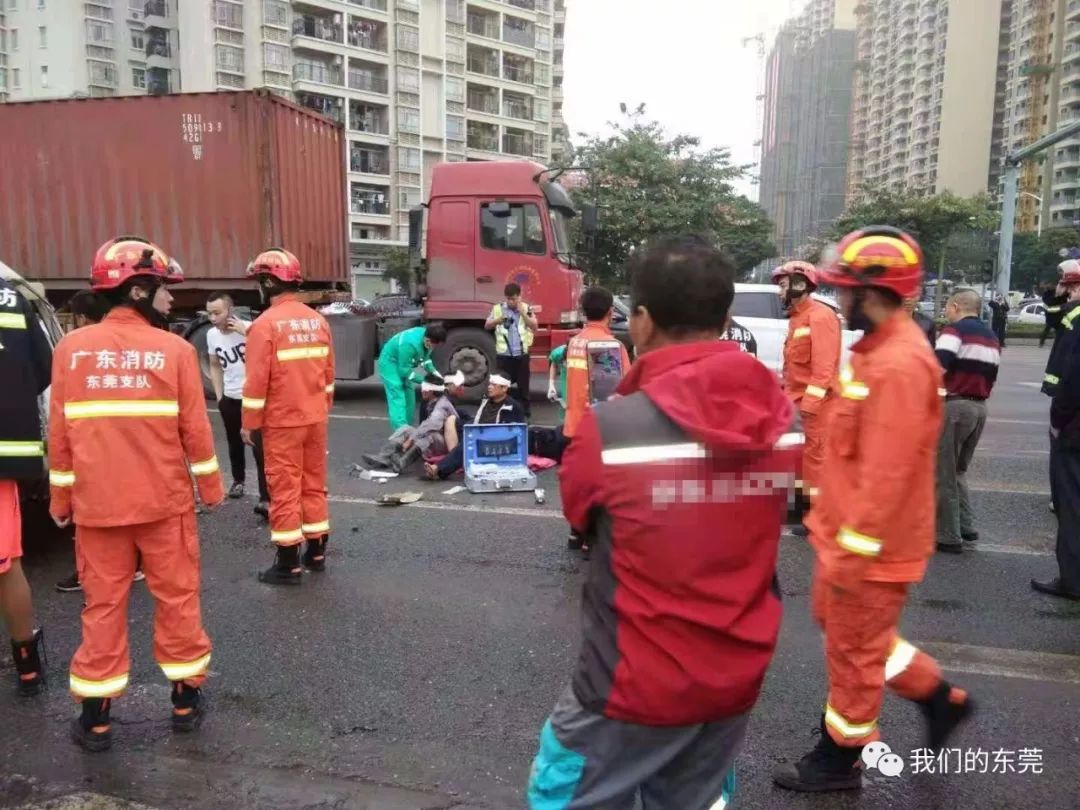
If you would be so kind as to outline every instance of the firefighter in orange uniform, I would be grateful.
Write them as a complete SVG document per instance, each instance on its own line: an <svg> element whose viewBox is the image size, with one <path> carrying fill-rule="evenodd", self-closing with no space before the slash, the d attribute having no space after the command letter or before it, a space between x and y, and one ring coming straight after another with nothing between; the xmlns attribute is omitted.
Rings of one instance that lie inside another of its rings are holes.
<svg viewBox="0 0 1080 810"><path fill-rule="evenodd" d="M209 666L211 646L201 621L199 549L192 485L193 476L203 503L212 509L224 499L195 348L163 327L172 298L165 285L182 281L182 273L157 246L137 237L122 237L105 243L97 252L91 270L91 288L105 297L111 310L101 323L83 328L66 335L54 352L48 442L52 517L60 527L75 522L77 569L85 593L82 642L70 665L70 690L81 703L82 714L73 724L73 740L91 752L111 746L110 711L112 700L123 693L129 681L128 598L138 559L155 602L153 655L172 685L173 730L194 731L202 716L200 689Z"/></svg>
<svg viewBox="0 0 1080 810"><path fill-rule="evenodd" d="M270 509L271 540L276 547L275 564L258 576L261 582L278 585L300 584L303 569L325 571L325 554L330 530L326 486L327 426L334 388L334 359L329 325L321 315L296 299L302 280L299 259L284 249L272 248L258 255L248 268L247 275L257 280L261 294L271 306L249 327L246 358L247 372L242 401L243 439L251 444L251 431L263 430L266 478L271 498ZM301 562L300 545L307 539L307 546Z"/></svg>
<svg viewBox="0 0 1080 810"><path fill-rule="evenodd" d="M803 475L807 494L812 498L817 494L824 455L827 418L834 396L832 389L836 379L841 355L841 331L839 319L827 305L814 299L811 294L817 288L817 271L810 263L793 260L781 266L773 273L772 280L780 286L780 295L789 314L789 328L784 347L783 383L786 393L799 409L806 440L803 459Z"/></svg>
<svg viewBox="0 0 1080 810"><path fill-rule="evenodd" d="M798 792L861 788L859 761L863 746L879 739L878 719L885 687L919 705L927 721L928 747L937 750L974 707L964 691L946 683L936 662L897 634L909 585L920 581L935 547L935 476L937 445L943 417L942 370L922 331L903 308L903 301L919 290L924 263L919 245L903 231L876 225L845 237L820 280L839 289L841 307L851 328L864 330L840 376L841 393L831 417L819 495L806 522L817 558L812 587L812 612L824 631L828 693L818 745L800 760L774 771L774 782Z"/></svg>

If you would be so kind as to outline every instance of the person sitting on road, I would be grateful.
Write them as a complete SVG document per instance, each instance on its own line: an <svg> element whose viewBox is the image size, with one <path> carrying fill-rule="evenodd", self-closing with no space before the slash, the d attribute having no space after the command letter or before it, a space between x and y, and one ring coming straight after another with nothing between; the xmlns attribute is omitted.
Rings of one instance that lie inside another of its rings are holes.
<svg viewBox="0 0 1080 810"><path fill-rule="evenodd" d="M510 380L499 374L493 374L489 379L487 394L473 420L473 424L522 424L527 421L525 414L519 402L509 397ZM454 474L464 466L464 452L463 443L459 442L447 455L436 463L425 463L425 476L432 480L443 480ZM458 417L452 417L451 427L456 430L460 421Z"/></svg>
<svg viewBox="0 0 1080 810"><path fill-rule="evenodd" d="M406 426L395 431L376 455L362 455L363 460L373 469L389 469L399 474L423 457L443 456L454 449L459 441L456 425L457 411L447 392L447 383L459 386L464 382L464 375L459 371L457 377L445 380L429 373L421 385L422 411L423 417L417 428Z"/></svg>

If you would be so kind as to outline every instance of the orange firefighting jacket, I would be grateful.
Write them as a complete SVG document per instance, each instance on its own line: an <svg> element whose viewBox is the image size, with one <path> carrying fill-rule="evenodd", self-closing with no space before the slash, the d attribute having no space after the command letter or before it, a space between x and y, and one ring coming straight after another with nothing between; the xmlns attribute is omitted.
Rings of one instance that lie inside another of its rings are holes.
<svg viewBox="0 0 1080 810"><path fill-rule="evenodd" d="M611 341L616 339L605 325L598 323L586 323L583 329L568 341L566 355L566 410L564 422L564 437L574 437L578 425L589 407L588 344L593 341ZM624 346L621 355L624 375L630 370L630 361Z"/></svg>
<svg viewBox="0 0 1080 810"><path fill-rule="evenodd" d="M817 414L836 379L841 353L841 331L839 319L827 305L808 297L798 304L790 316L788 334L784 347L784 362L783 375L785 392L799 407L801 412L811 415Z"/></svg>
<svg viewBox="0 0 1080 810"><path fill-rule="evenodd" d="M297 300L291 293L276 298L269 308L254 321L247 334L246 359L246 376L242 401L242 424L246 430L257 430L266 427L298 427L326 421L333 398L335 373L332 340L329 325L323 316Z"/></svg>
<svg viewBox="0 0 1080 810"><path fill-rule="evenodd" d="M151 325L133 309L123 307L112 310L100 324L84 327L64 336L54 352L48 437L52 516L61 519L71 516L76 524L94 527L115 527L160 521L193 509L192 475L203 503L218 504L224 496L195 348L179 337Z"/></svg>
<svg viewBox="0 0 1080 810"><path fill-rule="evenodd" d="M826 579L847 590L864 580L884 582L918 582L922 577L935 543L935 473L936 455L943 414L943 373L923 332L903 310L852 346L851 362L840 374L841 395L834 407L829 422L820 494L806 523Z"/></svg>

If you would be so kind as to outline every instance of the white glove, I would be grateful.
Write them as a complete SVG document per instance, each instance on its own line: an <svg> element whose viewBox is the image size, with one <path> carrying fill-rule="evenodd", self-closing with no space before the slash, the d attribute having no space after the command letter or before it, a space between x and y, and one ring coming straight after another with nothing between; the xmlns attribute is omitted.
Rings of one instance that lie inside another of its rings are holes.
<svg viewBox="0 0 1080 810"><path fill-rule="evenodd" d="M549 402L555 402L559 399L557 391L555 385L550 385L548 389L547 396Z"/></svg>

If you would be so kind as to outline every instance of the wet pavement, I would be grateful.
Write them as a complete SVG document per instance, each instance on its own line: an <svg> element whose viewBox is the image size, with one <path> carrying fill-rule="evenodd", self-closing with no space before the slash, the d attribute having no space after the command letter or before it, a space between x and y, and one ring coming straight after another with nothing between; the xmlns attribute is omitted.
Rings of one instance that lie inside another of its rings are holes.
<svg viewBox="0 0 1080 810"><path fill-rule="evenodd" d="M572 670L578 639L578 601L585 564L566 550L555 475L540 474L548 502L537 506L530 493L489 496L445 493L459 480L436 484L405 478L383 485L350 477L348 466L376 447L388 431L377 385L342 386L331 425L330 459L333 536L328 572L306 576L302 588L271 590L253 578L272 556L264 524L250 511L254 501L234 501L201 518L205 619L216 648L207 690L211 712L198 735L175 738L168 729L168 687L151 659L149 630L152 605L144 585L134 585L131 604L132 689L115 707L114 750L99 756L82 755L68 740L68 724L76 711L65 689L65 667L78 642L80 597L51 590L72 565L67 539L34 534L27 564L50 655L51 688L38 699L23 701L0 689L0 714L7 737L0 745L0 807L66 808L373 808L519 808L539 728ZM810 747L825 696L820 636L809 616L808 593L812 556L803 540L783 538L780 570L786 608L782 637L738 765L737 808L1074 808L1080 735L1074 722L1080 701L1080 606L1033 594L1027 580L1052 574L1054 520L1047 507L1046 399L1037 390L1046 353L1033 347L1010 348L971 477L982 539L962 557L935 557L925 582L913 590L904 619L904 636L936 654L952 680L970 690L980 705L976 718L952 742L959 763L946 774L914 773L910 752L921 745L921 720L913 707L887 697L883 717L883 739L909 763L901 777L869 776L861 795L798 797L773 788L768 777L772 765ZM401 491L423 492L418 504L390 509L373 505L381 494ZM553 423L553 410L537 402L537 423ZM212 415L222 461L227 458L218 416ZM11 675L5 658L0 677Z"/></svg>

